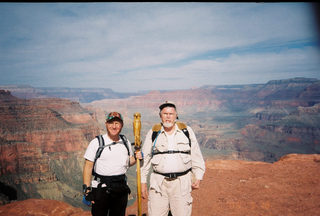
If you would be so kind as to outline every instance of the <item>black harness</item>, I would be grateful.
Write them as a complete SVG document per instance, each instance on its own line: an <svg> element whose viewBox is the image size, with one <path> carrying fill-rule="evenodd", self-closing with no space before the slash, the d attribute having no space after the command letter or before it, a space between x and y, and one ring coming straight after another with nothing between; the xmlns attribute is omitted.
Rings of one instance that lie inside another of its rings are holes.
<svg viewBox="0 0 320 216"><path fill-rule="evenodd" d="M152 144L153 142L151 157L158 154L175 154L179 153L184 154L191 154L191 151L179 151L175 150L161 151L154 151L154 147L158 136L161 132L161 130L157 131L153 131L152 136ZM192 170L192 168L182 172L172 173L161 173L154 170L153 172L157 174L159 174L165 176L165 178L169 180L173 180L180 176L182 176L186 174ZM187 129L188 128L183 128L181 129L189 141L189 145L191 148L191 142L189 133Z"/></svg>
<svg viewBox="0 0 320 216"><path fill-rule="evenodd" d="M152 172L165 176L167 179L175 179L180 176L182 176L186 174L192 170L191 168L183 172L171 173L162 173L155 171Z"/></svg>

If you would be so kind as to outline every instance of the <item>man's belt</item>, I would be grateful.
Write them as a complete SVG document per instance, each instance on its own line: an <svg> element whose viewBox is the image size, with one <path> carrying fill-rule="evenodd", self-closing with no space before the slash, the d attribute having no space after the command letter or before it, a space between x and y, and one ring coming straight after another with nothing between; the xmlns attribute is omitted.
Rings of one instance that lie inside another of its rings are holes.
<svg viewBox="0 0 320 216"><path fill-rule="evenodd" d="M186 174L193 169L191 168L183 172L171 173L162 173L155 171L152 172L165 176L167 178L171 179L175 179L180 176L182 176Z"/></svg>
<svg viewBox="0 0 320 216"><path fill-rule="evenodd" d="M98 181L99 183L103 183L120 182L126 182L127 179L125 174L110 176L103 176L96 173L95 172L94 179L94 180Z"/></svg>

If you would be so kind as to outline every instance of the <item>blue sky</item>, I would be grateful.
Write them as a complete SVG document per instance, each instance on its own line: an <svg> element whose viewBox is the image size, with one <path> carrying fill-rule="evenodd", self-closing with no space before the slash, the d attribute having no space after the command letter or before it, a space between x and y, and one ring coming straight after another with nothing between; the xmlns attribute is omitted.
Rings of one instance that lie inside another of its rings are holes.
<svg viewBox="0 0 320 216"><path fill-rule="evenodd" d="M306 3L0 3L0 85L26 84L36 87L109 88L119 92L128 92L146 90L163 90L186 89L208 85L264 83L270 80L298 77L319 78L320 58L315 21L310 4Z"/></svg>

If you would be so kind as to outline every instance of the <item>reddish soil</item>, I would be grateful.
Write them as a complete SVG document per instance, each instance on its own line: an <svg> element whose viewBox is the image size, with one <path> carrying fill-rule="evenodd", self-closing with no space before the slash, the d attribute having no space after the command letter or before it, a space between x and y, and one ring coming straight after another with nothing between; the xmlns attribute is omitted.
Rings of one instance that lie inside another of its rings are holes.
<svg viewBox="0 0 320 216"><path fill-rule="evenodd" d="M199 190L193 191L193 211L192 216L267 216L310 216L319 215L320 209L320 154L304 155L291 154L283 157L279 161L274 163L252 162L233 160L218 160L206 161L206 165L207 169ZM90 212L86 212L81 209L73 207L63 202L51 200L43 200L29 199L29 200L14 202L0 207L0 216L14 215L17 216L36 215L59 216L89 216ZM127 215L137 215L136 203L127 209ZM142 203L142 213L147 213L147 204L145 199Z"/></svg>

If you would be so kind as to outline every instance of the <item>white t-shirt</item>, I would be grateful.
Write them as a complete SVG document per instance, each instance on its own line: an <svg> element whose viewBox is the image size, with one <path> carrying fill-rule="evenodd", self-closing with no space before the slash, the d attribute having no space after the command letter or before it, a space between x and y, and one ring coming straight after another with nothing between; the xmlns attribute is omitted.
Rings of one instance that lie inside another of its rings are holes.
<svg viewBox="0 0 320 216"><path fill-rule="evenodd" d="M100 175L109 176L125 174L129 167L129 162L130 158L129 158L127 149L124 144L121 138L115 144L111 144L115 142L109 138L107 134L103 135L104 142L106 147L103 150L100 156L97 160L95 164L95 172ZM95 156L97 151L99 147L99 142L97 137L90 142L88 147L84 155L84 158L90 161L94 162ZM134 155L133 154L130 141L128 139L128 143L130 155ZM92 180L92 187L97 187L98 183L94 180Z"/></svg>

